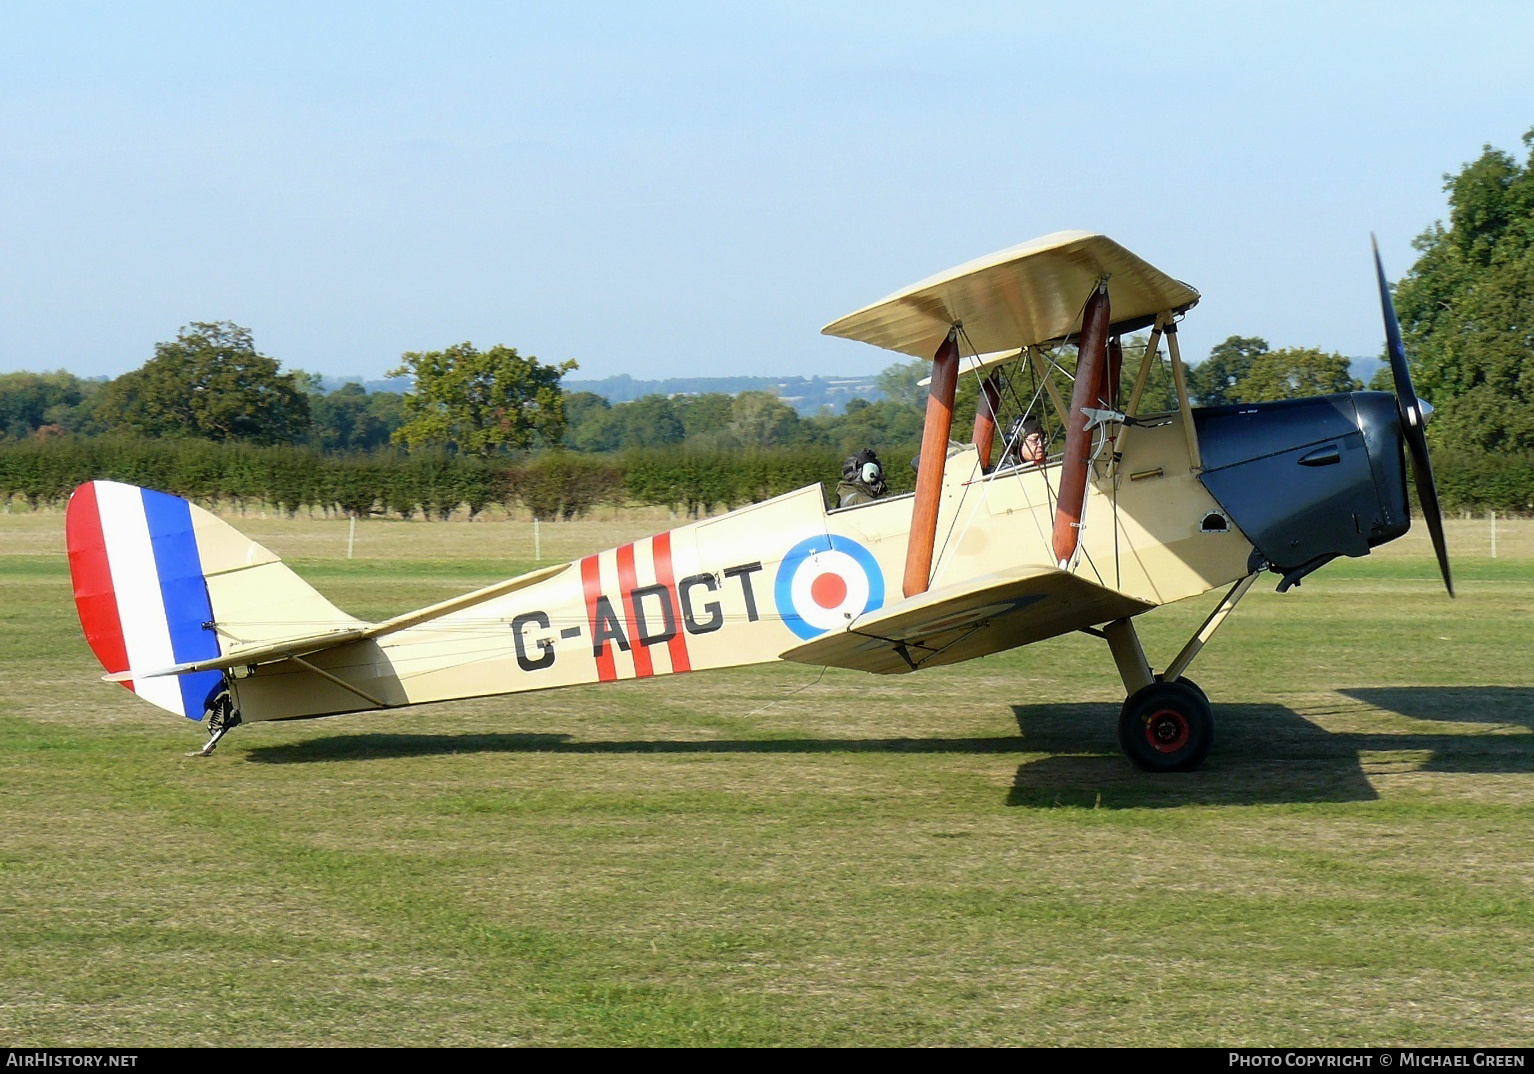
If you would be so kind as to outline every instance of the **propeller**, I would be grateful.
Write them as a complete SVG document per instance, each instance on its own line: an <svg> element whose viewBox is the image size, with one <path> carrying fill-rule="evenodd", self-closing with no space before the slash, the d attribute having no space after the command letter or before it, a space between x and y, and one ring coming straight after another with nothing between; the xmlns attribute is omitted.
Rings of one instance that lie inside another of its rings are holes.
<svg viewBox="0 0 1534 1074"><path fill-rule="evenodd" d="M1417 398L1413 387L1396 314L1375 238L1371 234L1393 382L1404 437L1411 456L1414 480L1420 506L1429 530L1443 581L1450 596L1454 595L1440 507L1431 467L1425 433L1426 418L1432 409Z"/></svg>

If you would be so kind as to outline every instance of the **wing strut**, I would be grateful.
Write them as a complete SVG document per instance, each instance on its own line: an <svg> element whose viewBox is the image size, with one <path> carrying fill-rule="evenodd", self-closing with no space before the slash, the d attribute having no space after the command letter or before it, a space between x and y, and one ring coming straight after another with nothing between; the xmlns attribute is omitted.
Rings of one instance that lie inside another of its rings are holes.
<svg viewBox="0 0 1534 1074"><path fill-rule="evenodd" d="M1101 392L1101 398L1110 407L1117 409L1120 390L1123 359L1123 351L1121 337L1115 335L1109 342Z"/></svg>
<svg viewBox="0 0 1534 1074"><path fill-rule="evenodd" d="M1186 383L1185 368L1181 359L1176 322L1168 322L1165 328L1165 336L1171 368L1189 454L1191 471L1196 475L1202 471L1201 456Z"/></svg>
<svg viewBox="0 0 1534 1074"><path fill-rule="evenodd" d="M978 449L981 473L989 472L991 466L993 443L996 430L1000 403L999 370L993 370L982 382L973 430L972 441Z"/></svg>
<svg viewBox="0 0 1534 1074"><path fill-rule="evenodd" d="M959 361L957 338L959 328L951 326L946 338L934 356L918 471L912 520L903 581L903 594L910 597L926 592L929 586L948 443L951 430Z"/></svg>
<svg viewBox="0 0 1534 1074"><path fill-rule="evenodd" d="M1066 416L1067 438L1053 529L1053 549L1059 569L1067 569L1079 542L1081 520L1084 509L1093 436L1084 409L1101 405L1096 398L1107 381L1107 347L1110 322L1110 309L1107 280L1101 279L1085 305L1079 345L1079 357L1069 411Z"/></svg>

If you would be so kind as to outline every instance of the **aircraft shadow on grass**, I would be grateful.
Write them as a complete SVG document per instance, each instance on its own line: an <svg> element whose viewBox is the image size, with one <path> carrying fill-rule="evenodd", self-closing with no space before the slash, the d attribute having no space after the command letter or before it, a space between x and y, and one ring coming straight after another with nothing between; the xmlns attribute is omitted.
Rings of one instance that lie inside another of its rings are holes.
<svg viewBox="0 0 1534 1074"><path fill-rule="evenodd" d="M1013 706L1028 751L1049 756L1019 765L1007 804L1032 807L1153 808L1193 805L1365 801L1377 797L1363 770L1356 745L1351 746L1284 705L1217 705L1215 743L1204 768L1192 773L1146 774L1125 764L1117 739L1118 705L1084 704Z"/></svg>
<svg viewBox="0 0 1534 1074"><path fill-rule="evenodd" d="M247 749L247 759L256 763L287 764L469 753L659 754L816 753L1047 754L1019 766L1006 803L1022 807L1156 808L1200 804L1250 804L1365 801L1378 798L1360 761L1362 751L1431 751L1426 770L1442 772L1534 772L1534 749L1526 735L1416 732L1331 732L1283 705L1219 705L1217 740L1205 769L1185 774L1145 774L1126 765L1115 738L1119 706L1107 703L1013 705L1020 733L1015 736L932 738L895 737L874 739L578 740L565 733L420 734L350 734ZM1514 723L1534 729L1534 687L1426 687L1341 690L1342 696L1416 720L1450 723Z"/></svg>
<svg viewBox="0 0 1534 1074"><path fill-rule="evenodd" d="M1361 757L1364 752L1429 751L1423 770L1436 772L1501 773L1534 771L1534 738L1520 734L1483 734L1409 729L1363 733L1331 731L1286 707L1277 705L1218 705L1216 741L1205 768L1195 773L1148 775L1127 768L1118 753L1116 736L1117 706L1096 704L1013 706L1027 750L1053 755L1020 765L1008 801L1018 806L1165 807L1195 804L1240 804L1367 801L1379 797L1365 773ZM1534 687L1401 687L1338 690L1339 695L1416 720L1445 723L1512 724L1534 729Z"/></svg>
<svg viewBox="0 0 1534 1074"><path fill-rule="evenodd" d="M1341 695L1417 720L1456 724L1520 726L1534 732L1534 688L1501 686L1460 686L1452 687L1362 688L1338 690ZM1434 752L1423 769L1441 772L1534 772L1534 738L1520 734L1492 733L1463 733L1444 735L1406 733L1355 737L1368 740L1362 749L1429 749Z"/></svg>

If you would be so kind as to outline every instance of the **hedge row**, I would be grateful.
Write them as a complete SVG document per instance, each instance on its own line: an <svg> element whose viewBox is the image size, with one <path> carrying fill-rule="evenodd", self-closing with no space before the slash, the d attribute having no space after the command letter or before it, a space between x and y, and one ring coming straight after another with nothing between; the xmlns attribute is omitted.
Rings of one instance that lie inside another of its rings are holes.
<svg viewBox="0 0 1534 1074"><path fill-rule="evenodd" d="M67 438L0 441L0 502L20 501L34 508L60 504L82 482L100 477L168 491L205 504L269 505L290 514L302 510L363 516L374 514L444 518L463 508L473 517L491 505L522 506L543 520L579 518L598 504L637 503L666 506L695 518L820 482L829 494L839 475L840 460L832 451L810 449L776 449L749 453L656 448L608 458L554 453L530 459L484 459L433 452L355 456L324 455L306 448L214 444L205 442ZM1492 456L1459 450L1439 450L1433 461L1442 504L1447 512L1534 513L1534 453ZM892 491L907 491L913 482L904 450L886 453Z"/></svg>
<svg viewBox="0 0 1534 1074"><path fill-rule="evenodd" d="M1525 515L1534 513L1534 453L1492 455L1458 449L1435 449L1432 459L1435 481L1445 511L1480 513L1490 509L1501 513Z"/></svg>
<svg viewBox="0 0 1534 1074"><path fill-rule="evenodd" d="M289 514L302 510L355 515L387 514L444 518L465 507L471 517L493 504L526 507L545 520L579 518L597 504L637 503L667 506L694 516L766 498L820 481L833 489L840 465L833 453L790 449L747 454L725 452L651 451L607 458L556 453L526 460L485 459L434 452L356 456L324 455L305 448L106 438L61 438L0 442L0 501L19 500L34 508L61 504L79 484L92 479L117 480L169 492L206 504L269 505Z"/></svg>
<svg viewBox="0 0 1534 1074"><path fill-rule="evenodd" d="M290 514L302 508L357 514L391 511L408 517L418 511L443 518L463 503L476 513L490 503L504 499L504 483L492 469L477 460L452 459L444 455L327 457L301 447L262 447L183 440L156 441L110 438L60 438L0 443L0 499L19 499L34 507L61 504L80 483L95 478L116 480L170 492L204 503L227 502L239 507L264 503Z"/></svg>

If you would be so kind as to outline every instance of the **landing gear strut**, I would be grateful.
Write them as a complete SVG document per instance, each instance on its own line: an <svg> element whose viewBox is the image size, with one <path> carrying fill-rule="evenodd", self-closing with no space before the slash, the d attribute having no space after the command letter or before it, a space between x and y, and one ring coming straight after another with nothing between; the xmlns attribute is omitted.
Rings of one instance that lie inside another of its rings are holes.
<svg viewBox="0 0 1534 1074"><path fill-rule="evenodd" d="M1127 759L1138 768L1151 772L1193 771L1202 764L1214 741L1214 714L1204 690L1181 674L1249 589L1258 575L1251 574L1234 585L1162 674L1153 673L1129 618L1108 623L1096 633L1108 642L1128 695L1120 714L1118 730L1119 743Z"/></svg>

